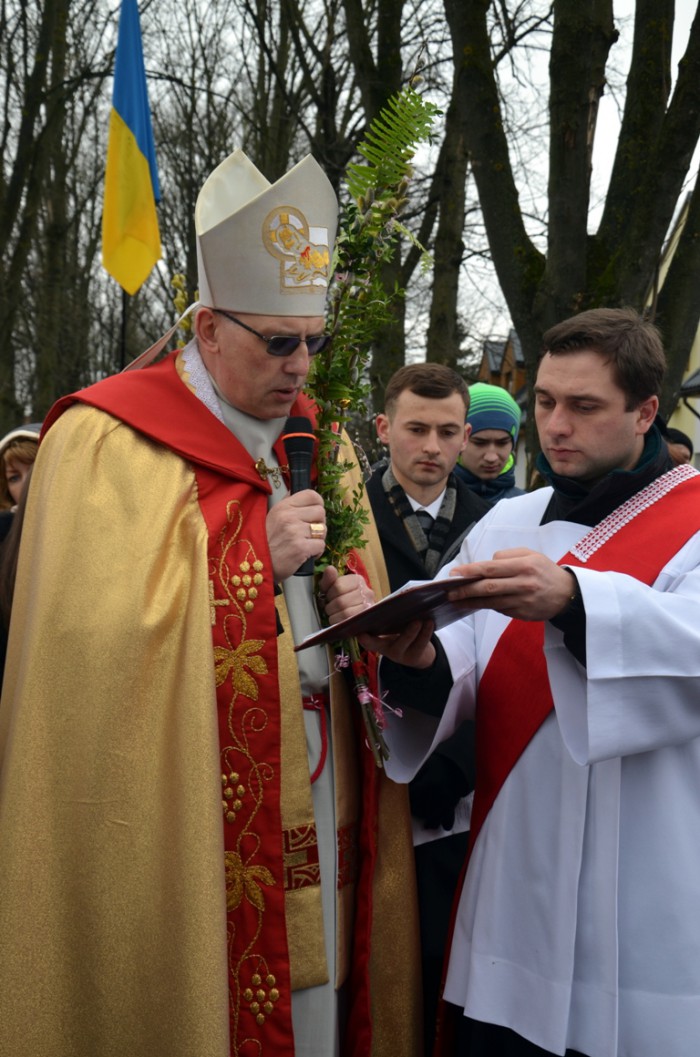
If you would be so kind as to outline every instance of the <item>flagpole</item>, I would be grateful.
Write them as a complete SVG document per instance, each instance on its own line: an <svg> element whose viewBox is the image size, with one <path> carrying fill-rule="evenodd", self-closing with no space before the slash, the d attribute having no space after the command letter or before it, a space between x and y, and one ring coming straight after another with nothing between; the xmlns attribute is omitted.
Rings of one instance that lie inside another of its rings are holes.
<svg viewBox="0 0 700 1057"><path fill-rule="evenodd" d="M129 295L126 290L122 289L122 309L120 333L119 362L119 370L123 371L126 365L127 320L128 304Z"/></svg>

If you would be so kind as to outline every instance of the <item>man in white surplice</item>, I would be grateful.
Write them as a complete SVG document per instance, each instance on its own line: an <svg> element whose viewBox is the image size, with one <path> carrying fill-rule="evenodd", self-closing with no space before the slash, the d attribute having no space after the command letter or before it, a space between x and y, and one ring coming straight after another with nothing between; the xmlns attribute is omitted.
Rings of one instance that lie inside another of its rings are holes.
<svg viewBox="0 0 700 1057"><path fill-rule="evenodd" d="M439 575L472 573L478 579L457 591L466 615L436 635L430 622L412 624L396 636L362 638L363 643L385 654L379 669L390 704L403 707L403 719L389 711L390 774L401 783L409 780L435 745L477 710L477 790L472 819L473 844L458 907L444 994L449 1022L444 1052L461 1057L578 1053L593 1057L695 1057L700 1037L700 720L700 474L689 466L674 468L655 422L665 359L658 331L630 309L598 309L569 319L546 332L535 387L535 415L542 450L537 467L551 486L497 505L470 533L457 560Z"/></svg>

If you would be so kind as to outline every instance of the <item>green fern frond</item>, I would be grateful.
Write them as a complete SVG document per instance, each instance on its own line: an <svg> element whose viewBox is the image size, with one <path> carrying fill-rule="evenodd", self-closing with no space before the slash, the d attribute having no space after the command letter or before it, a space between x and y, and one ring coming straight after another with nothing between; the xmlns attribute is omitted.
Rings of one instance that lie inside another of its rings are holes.
<svg viewBox="0 0 700 1057"><path fill-rule="evenodd" d="M351 550L364 547L367 515L362 504L362 486L348 496L342 478L349 465L340 454L338 435L346 428L350 414L361 409L368 394L367 367L371 346L379 328L389 320L391 305L404 293L400 289L386 290L382 281L382 266L391 259L399 234L406 231L397 221L406 199L415 145L427 138L437 109L409 87L392 99L370 127L359 151L369 164L349 166L347 181L351 197L343 209L332 265L334 275L329 292L328 330L335 336L331 347L315 358L310 388L318 407L318 489L324 500L327 530L326 549L316 569L332 563L341 572L347 571ZM351 658L356 694L361 708L369 745L379 768L388 755L366 678L366 669L357 640L348 639L342 648Z"/></svg>
<svg viewBox="0 0 700 1057"><path fill-rule="evenodd" d="M347 175L349 192L357 199L366 195L369 189L397 185L409 175L411 162L418 144L428 139L434 118L440 113L439 108L426 100L410 86L388 101L387 105L373 121L364 139L358 147L358 152L370 165L350 164Z"/></svg>
<svg viewBox="0 0 700 1057"><path fill-rule="evenodd" d="M351 550L363 548L365 517L359 496L343 496L341 480L346 465L338 456L338 432L346 428L350 414L362 411L369 392L367 369L372 343L379 329L391 319L391 306L404 292L399 289L386 290L382 280L382 268L393 256L400 235L416 240L398 220L407 195L416 144L428 138L434 118L440 111L409 86L392 98L371 125L357 151L368 163L350 165L346 181L351 196L343 208L333 256L327 327L334 335L332 346L314 359L309 389L319 408L317 431L319 446L318 487L326 505L327 549L316 568L332 563L342 570Z"/></svg>

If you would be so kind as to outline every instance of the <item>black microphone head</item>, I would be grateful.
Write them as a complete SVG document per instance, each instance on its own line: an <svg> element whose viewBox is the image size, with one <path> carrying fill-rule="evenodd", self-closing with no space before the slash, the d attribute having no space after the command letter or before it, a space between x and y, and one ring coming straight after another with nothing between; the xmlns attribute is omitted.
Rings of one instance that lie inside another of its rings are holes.
<svg viewBox="0 0 700 1057"><path fill-rule="evenodd" d="M283 444L288 458L295 453L309 454L313 452L315 438L311 422L306 416L290 416L286 421L282 437Z"/></svg>

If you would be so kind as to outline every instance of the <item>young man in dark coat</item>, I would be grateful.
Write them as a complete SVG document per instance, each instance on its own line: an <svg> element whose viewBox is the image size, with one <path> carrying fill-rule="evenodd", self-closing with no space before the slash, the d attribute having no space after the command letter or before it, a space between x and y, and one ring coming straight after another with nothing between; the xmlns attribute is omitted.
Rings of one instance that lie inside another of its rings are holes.
<svg viewBox="0 0 700 1057"><path fill-rule="evenodd" d="M457 554L464 534L489 510L489 504L458 479L453 471L468 438L469 393L463 378L445 365L421 363L403 366L391 377L385 391L384 412L377 416L377 434L389 451L389 463L376 468L366 487L381 542L392 591L410 581L431 579L439 568ZM455 808L474 786L473 723L462 725L428 760L409 787L415 834L433 829L430 840L416 842L416 867L420 908L426 1055L431 1052L444 949L447 937L451 902L467 848L468 830L455 828Z"/></svg>
<svg viewBox="0 0 700 1057"><path fill-rule="evenodd" d="M402 367L391 377L385 391L384 412L377 416L377 434L389 450L389 466L384 464L375 470L366 487L381 538L392 591L402 586L407 580L432 578L436 570L458 552L458 544L468 528L488 511L490 505L465 486L453 472L459 456L466 446L470 427L465 423L469 405L469 391L464 381L457 373L441 364L421 363ZM422 528L426 513L430 515L428 532Z"/></svg>

